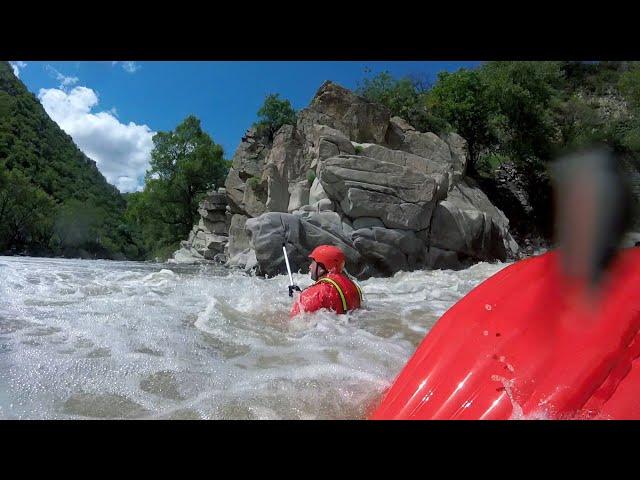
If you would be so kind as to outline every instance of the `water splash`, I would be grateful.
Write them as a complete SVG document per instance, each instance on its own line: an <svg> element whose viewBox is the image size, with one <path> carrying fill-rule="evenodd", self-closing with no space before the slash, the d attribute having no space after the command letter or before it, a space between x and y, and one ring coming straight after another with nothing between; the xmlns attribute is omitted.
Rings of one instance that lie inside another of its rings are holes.
<svg viewBox="0 0 640 480"><path fill-rule="evenodd" d="M3 279L0 283L0 400L0 418L248 418L284 418L303 419L364 418L367 407L386 389L434 323L455 301L506 264L478 264L464 271L401 272L388 279L375 278L362 282L367 308L341 316L328 312L301 315L291 322L287 319L292 300L288 297L286 276L264 279L209 266L10 257L0 257ZM306 275L294 274L294 282L304 287L312 282Z"/></svg>

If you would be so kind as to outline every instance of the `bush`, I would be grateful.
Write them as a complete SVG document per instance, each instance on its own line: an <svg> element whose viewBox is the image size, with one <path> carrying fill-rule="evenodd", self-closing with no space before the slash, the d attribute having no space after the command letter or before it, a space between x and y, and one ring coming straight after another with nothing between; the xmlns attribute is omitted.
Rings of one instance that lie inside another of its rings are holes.
<svg viewBox="0 0 640 480"><path fill-rule="evenodd" d="M496 154L489 154L481 157L478 162L478 171L487 173L491 175L502 163L509 161L509 159L506 155Z"/></svg>
<svg viewBox="0 0 640 480"><path fill-rule="evenodd" d="M259 177L252 177L247 180L246 184L254 193L260 200L266 201L267 191L266 185L262 181Z"/></svg>
<svg viewBox="0 0 640 480"><path fill-rule="evenodd" d="M316 178L316 174L314 170L308 170L306 176L309 185L313 184L313 183Z"/></svg>
<svg viewBox="0 0 640 480"><path fill-rule="evenodd" d="M289 100L279 98L279 94L269 94L265 99L263 104L257 113L259 118L254 125L258 130L259 133L267 133L270 141L276 133L284 124L295 125L296 121L296 114Z"/></svg>

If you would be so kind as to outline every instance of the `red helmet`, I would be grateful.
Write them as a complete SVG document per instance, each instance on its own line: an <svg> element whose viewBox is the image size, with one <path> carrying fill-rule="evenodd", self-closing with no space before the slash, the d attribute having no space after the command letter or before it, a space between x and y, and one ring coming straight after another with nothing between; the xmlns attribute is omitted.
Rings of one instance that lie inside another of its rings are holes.
<svg viewBox="0 0 640 480"><path fill-rule="evenodd" d="M324 266L327 271L335 273L339 273L343 270L345 262L345 256L341 249L337 247L328 245L321 245L314 249L308 257L311 258Z"/></svg>

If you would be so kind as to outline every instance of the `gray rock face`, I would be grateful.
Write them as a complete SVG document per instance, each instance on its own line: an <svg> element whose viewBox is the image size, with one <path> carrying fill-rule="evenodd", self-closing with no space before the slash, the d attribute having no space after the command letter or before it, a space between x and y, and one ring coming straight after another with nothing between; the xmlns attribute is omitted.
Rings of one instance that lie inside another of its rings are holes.
<svg viewBox="0 0 640 480"><path fill-rule="evenodd" d="M299 113L296 125L283 125L271 142L252 129L247 132L233 158L233 164L225 183L227 206L217 197L206 198L199 211L201 218L176 256L184 261L227 258L226 266L257 270L261 275L285 274L282 247L284 241L294 268L306 272L309 251L321 244L337 245L345 251L348 271L362 278L418 268L461 268L479 260L503 260L514 257L519 248L509 233L509 221L465 175L468 159L466 140L454 133L438 135L419 131L399 117L392 117L384 106L372 103L331 82L324 82L308 107ZM227 231L231 240L224 241Z"/></svg>
<svg viewBox="0 0 640 480"><path fill-rule="evenodd" d="M462 158L453 159L450 147L447 142L431 132L419 132L405 121L398 117L393 117L390 121L389 127L386 138L387 143L391 148L411 153L428 160L433 163L439 165L447 171L454 171L456 162L462 162ZM456 150L456 155L460 156L463 152L458 149L462 148L459 137L453 137L451 141L455 146Z"/></svg>
<svg viewBox="0 0 640 480"><path fill-rule="evenodd" d="M295 126L283 125L275 135L273 146L268 157L265 171L265 175L268 180L268 197L265 204L266 211L276 211L287 212L289 203L289 182L298 182L306 178L306 174L309 169L310 164L303 154L304 138Z"/></svg>
<svg viewBox="0 0 640 480"><path fill-rule="evenodd" d="M254 249L248 248L241 252L240 252L229 258L225 264L226 267L231 268L241 269L247 272L251 272L257 268L257 262Z"/></svg>
<svg viewBox="0 0 640 480"><path fill-rule="evenodd" d="M352 227L356 230L365 228L378 227L384 227L383 222L379 218L373 217L360 217L355 219L354 219L352 223Z"/></svg>
<svg viewBox="0 0 640 480"><path fill-rule="evenodd" d="M225 236L206 233L200 229L195 236L191 246L194 249L206 259L211 261L218 254L224 252L224 247L228 239L226 235Z"/></svg>
<svg viewBox="0 0 640 480"><path fill-rule="evenodd" d="M492 205L484 193L477 188L469 185L465 182L460 182L453 187L446 199L439 204L434 213L430 238L431 246L444 250L450 250L458 252L478 260L504 260L517 254L518 247L508 231L508 220L501 211Z"/></svg>
<svg viewBox="0 0 640 480"><path fill-rule="evenodd" d="M330 199L327 198L320 200L311 205L306 205L297 210L291 213L296 215L300 215L304 216L308 212L313 212L334 211L334 203Z"/></svg>
<svg viewBox="0 0 640 480"><path fill-rule="evenodd" d="M383 143L389 123L390 114L387 108L381 105L370 102L363 98L357 96L350 91L332 82L327 81L321 86L308 108L301 111L299 115L299 123L305 131L313 124L326 125L345 133L351 139L360 143Z"/></svg>
<svg viewBox="0 0 640 480"><path fill-rule="evenodd" d="M412 230L389 229L378 227L356 229L352 234L353 243L357 250L383 274L390 275L400 270L411 270L425 266L425 245Z"/></svg>
<svg viewBox="0 0 640 480"><path fill-rule="evenodd" d="M243 210L248 216L257 216L269 210L268 209L267 205L268 201L267 191L268 192L270 179L266 180L260 180L256 177L252 177L246 182L243 198L242 200Z"/></svg>
<svg viewBox="0 0 640 480"><path fill-rule="evenodd" d="M324 244L336 245L342 249L346 257L346 268L353 274L358 274L366 268L359 252L353 248L349 240L330 231L325 230L295 215L273 212L247 220L246 227L250 234L250 244L255 252L260 273L270 276L287 273L282 250L283 243L285 244L292 270L305 272L310 264L308 256L316 246Z"/></svg>
<svg viewBox="0 0 640 480"><path fill-rule="evenodd" d="M405 133L402 149L427 159L440 165L445 168L449 167L452 163L451 153L448 145L434 133L430 132L425 133L409 131Z"/></svg>
<svg viewBox="0 0 640 480"><path fill-rule="evenodd" d="M309 205L312 205L324 199L329 199L317 176L314 180L309 193Z"/></svg>
<svg viewBox="0 0 640 480"><path fill-rule="evenodd" d="M245 190L245 184L240 177L238 171L231 167L225 181L225 185L227 192L229 206L232 213L246 213L245 211L243 202Z"/></svg>
<svg viewBox="0 0 640 480"><path fill-rule="evenodd" d="M307 180L303 180L295 183L288 188L290 189L289 204L287 210L289 213L302 207L309 204L310 188L309 184Z"/></svg>
<svg viewBox="0 0 640 480"><path fill-rule="evenodd" d="M446 142L449 147L451 155L453 176L457 181L463 178L466 172L468 161L468 149L466 140L456 133L450 132L442 135L442 139Z"/></svg>
<svg viewBox="0 0 640 480"><path fill-rule="evenodd" d="M360 188L349 188L345 198L340 205L347 215L353 218L361 216L370 217L377 214L386 227L391 228L422 229L428 226L434 206L433 202L425 202L413 203L403 202L396 196ZM355 187L358 185L350 185L350 187Z"/></svg>
<svg viewBox="0 0 640 480"><path fill-rule="evenodd" d="M307 142L307 156L312 159L311 166L313 168L313 160L317 165L317 161L341 154L355 154L355 150L353 145L347 136L342 132L326 125L321 125L315 124L307 125L303 122L298 122L299 129L305 128L304 134Z"/></svg>
<svg viewBox="0 0 640 480"><path fill-rule="evenodd" d="M194 250L187 248L181 248L174 253L172 258L167 261L170 263L192 264L199 263L205 261L204 257L199 254Z"/></svg>
<svg viewBox="0 0 640 480"><path fill-rule="evenodd" d="M413 171L425 174L432 174L437 173L442 174L446 174L449 170L448 166L411 153L398 150L393 150L380 145L371 144L363 148L362 154L371 158L405 167Z"/></svg>
<svg viewBox="0 0 640 480"><path fill-rule="evenodd" d="M350 218L367 217L379 218L389 228L400 228L420 230L428 226L435 203L446 195L447 187L447 177L440 175L428 176L399 165L363 156L341 156L325 160L319 167L319 180L330 199L341 199L340 205L344 213Z"/></svg>
<svg viewBox="0 0 640 480"><path fill-rule="evenodd" d="M344 223L341 216L335 212L331 211L323 211L319 212L309 212L298 217L307 224L315 226L327 232L347 244L351 242L351 236L352 228L350 228L348 224Z"/></svg>
<svg viewBox="0 0 640 480"><path fill-rule="evenodd" d="M455 270L467 267L470 263L469 261L461 260L459 255L456 251L440 249L436 247L430 247L426 253L426 264L428 268L435 269L453 269Z"/></svg>
<svg viewBox="0 0 640 480"><path fill-rule="evenodd" d="M249 236L245 229L246 220L250 217L238 214L235 214L231 217L229 231L229 240L226 252L229 258L231 258L240 253L250 248L249 241Z"/></svg>
<svg viewBox="0 0 640 480"><path fill-rule="evenodd" d="M398 165L362 156L352 156L342 155L327 160L321 164L319 178L325 191L330 198L343 198L350 184L357 184L361 189L370 184L373 191L396 196L404 202L432 202L439 189L446 193L446 181L444 176L429 176Z"/></svg>
<svg viewBox="0 0 640 480"><path fill-rule="evenodd" d="M247 180L254 178L259 183L263 183L262 176L270 150L267 138L259 135L254 127L247 131L234 155L231 168L225 182L229 205L233 213L241 213L249 216L265 212L266 195L257 195L255 189L247 188Z"/></svg>
<svg viewBox="0 0 640 480"><path fill-rule="evenodd" d="M241 142L232 159L232 167L243 176L249 176L260 177L263 170L266 159L269 153L268 139L264 136L259 135L255 127L251 127L245 134Z"/></svg>
<svg viewBox="0 0 640 480"><path fill-rule="evenodd" d="M199 205L200 220L193 228L187 241L181 242L181 249L174 253L172 261L178 263L196 263L206 261L221 261L228 241L228 234L231 218L226 214L227 204L227 192L222 188L217 192L209 192Z"/></svg>
<svg viewBox="0 0 640 480"><path fill-rule="evenodd" d="M208 231L214 234L221 235L227 235L229 229L225 218L222 221L212 222L206 219L201 217L201 218L197 226L200 231Z"/></svg>

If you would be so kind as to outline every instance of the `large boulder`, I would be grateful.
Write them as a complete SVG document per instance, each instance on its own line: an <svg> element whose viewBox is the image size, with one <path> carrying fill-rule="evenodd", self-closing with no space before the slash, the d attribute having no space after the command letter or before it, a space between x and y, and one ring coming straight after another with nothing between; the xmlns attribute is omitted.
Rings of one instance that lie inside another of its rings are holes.
<svg viewBox="0 0 640 480"><path fill-rule="evenodd" d="M229 228L229 224L230 218L227 214L226 209L228 204L226 190L221 188L219 192L209 192L208 194L199 205L198 211L200 219L197 225L197 229L211 233L222 235L227 235Z"/></svg>
<svg viewBox="0 0 640 480"><path fill-rule="evenodd" d="M222 221L211 221L202 217L200 219L196 227L199 230L203 231L207 231L214 234L227 236L229 227L226 221L226 216L222 216Z"/></svg>
<svg viewBox="0 0 640 480"><path fill-rule="evenodd" d="M294 183L289 186L289 202L287 210L290 213L304 206L309 204L310 188L308 180L304 180Z"/></svg>
<svg viewBox="0 0 640 480"><path fill-rule="evenodd" d="M432 246L427 249L425 263L428 268L433 269L446 269L459 270L468 267L472 263L471 258L455 251L437 248Z"/></svg>
<svg viewBox="0 0 640 480"><path fill-rule="evenodd" d="M269 140L267 134L260 134L255 127L251 127L242 138L240 143L232 159L232 168L238 172L243 180L251 176L260 177L269 152Z"/></svg>
<svg viewBox="0 0 640 480"><path fill-rule="evenodd" d="M190 248L185 248L183 247L175 252L172 258L168 259L168 263L193 264L200 263L204 261L204 257L194 250Z"/></svg>
<svg viewBox="0 0 640 480"><path fill-rule="evenodd" d="M228 257L231 258L240 253L244 252L250 248L249 240L249 236L245 229L246 222L249 217L235 213L231 218L228 234L229 234L229 240L226 252Z"/></svg>
<svg viewBox="0 0 640 480"><path fill-rule="evenodd" d="M384 223L378 218L374 217L358 217L352 221L352 226L355 230L374 227L384 227Z"/></svg>
<svg viewBox="0 0 640 480"><path fill-rule="evenodd" d="M342 132L326 125L311 124L313 125L306 125L306 129L304 133L306 141L305 148L305 155L309 160L310 168L314 169L317 165L318 161L342 154L355 154L355 150L353 145L347 136ZM306 124L298 122L299 128L304 128Z"/></svg>
<svg viewBox="0 0 640 480"><path fill-rule="evenodd" d="M283 125L275 135L273 145L267 159L265 172L263 176L267 179L268 195L265 205L267 211L274 211L287 212L289 203L289 184L306 178L306 174L309 169L310 163L303 153L304 149L304 138L297 128L291 125Z"/></svg>
<svg viewBox="0 0 640 480"><path fill-rule="evenodd" d="M246 214L243 201L246 187L245 182L239 177L239 172L232 167L229 171L225 180L225 185L230 212L235 213L241 213Z"/></svg>
<svg viewBox="0 0 640 480"><path fill-rule="evenodd" d="M270 150L270 144L267 136L259 133L256 128L252 127L245 134L232 159L232 165L225 181L228 200L232 213L239 213L251 215L265 210L264 206L260 207L255 203L265 203L266 199L247 188L247 181L252 178L261 183L261 178ZM246 206L248 201L250 205Z"/></svg>
<svg viewBox="0 0 640 480"><path fill-rule="evenodd" d="M446 168L450 168L453 164L451 153L448 145L442 139L432 132L406 132L402 149L436 163Z"/></svg>
<svg viewBox="0 0 640 480"><path fill-rule="evenodd" d="M302 130L307 131L315 124L326 125L345 133L350 139L357 142L378 143L384 142L389 122L390 114L388 109L382 105L371 102L332 82L327 81L320 87L308 108L302 110L298 116L298 123Z"/></svg>
<svg viewBox="0 0 640 480"><path fill-rule="evenodd" d="M310 189L309 196L309 205L313 205L320 201L328 198L328 197L319 179L316 177L313 182Z"/></svg>
<svg viewBox="0 0 640 480"><path fill-rule="evenodd" d="M362 156L340 156L325 160L319 167L319 177L323 187L330 199L340 203L341 210L350 218L367 217L379 217L386 227L417 230L425 229L428 225L434 205L447 194L448 178L442 174L426 175L396 164Z"/></svg>
<svg viewBox="0 0 640 480"><path fill-rule="evenodd" d="M265 275L272 276L286 273L286 267L282 250L282 244L286 247L292 271L305 271L310 263L308 256L315 247L324 244L336 245L342 249L346 257L346 267L353 275L361 275L365 269L365 262L360 254L343 235L332 232L315 225L296 215L274 212L269 212L257 218L247 219L246 228L250 235L250 245L255 250L259 272Z"/></svg>
<svg viewBox="0 0 640 480"><path fill-rule="evenodd" d="M430 174L437 173L444 174L448 172L449 167L424 157L400 150L394 150L380 145L370 144L363 147L362 155L382 161L395 164L423 174Z"/></svg>
<svg viewBox="0 0 640 480"><path fill-rule="evenodd" d="M434 212L429 241L430 246L441 250L452 251L477 260L499 260L503 261L516 255L518 250L518 246L508 231L508 220L500 210L493 206L484 193L478 188L469 184L468 182L459 182L453 187L444 201L440 202Z"/></svg>
<svg viewBox="0 0 640 480"><path fill-rule="evenodd" d="M399 116L395 116L390 118L390 119L387 131L385 135L385 143L392 148L399 148L403 145L405 133L410 132L418 132L415 128Z"/></svg>
<svg viewBox="0 0 640 480"><path fill-rule="evenodd" d="M468 161L468 148L466 140L455 132L449 132L441 135L441 138L446 142L449 147L451 155L452 167L453 176L455 180L459 180L463 178L466 172Z"/></svg>
<svg viewBox="0 0 640 480"><path fill-rule="evenodd" d="M258 216L267 211L268 211L268 192L270 188L269 179L266 180L262 178L252 177L247 180L242 201L242 213L252 217Z"/></svg>
<svg viewBox="0 0 640 480"><path fill-rule="evenodd" d="M192 229L187 240L181 242L181 249L175 252L172 261L179 263L195 263L214 260L220 261L224 255L228 241L228 232L231 219L227 212L227 192L223 187L216 191L208 192L204 199L199 204L198 211L200 218L198 222Z"/></svg>
<svg viewBox="0 0 640 480"><path fill-rule="evenodd" d="M338 213L328 210L323 211L303 211L295 212L294 214L306 222L310 224L318 227L338 238L345 243L350 243L352 228Z"/></svg>
<svg viewBox="0 0 640 480"><path fill-rule="evenodd" d="M208 233L202 230L198 230L192 242L192 248L206 259L209 260L213 260L216 255L224 252L224 248L229 238L225 235L217 235L212 233Z"/></svg>
<svg viewBox="0 0 640 480"><path fill-rule="evenodd" d="M234 255L234 256L228 259L225 266L229 268L235 268L242 269L248 272L257 269L257 262L254 250L249 248L247 249Z"/></svg>
<svg viewBox="0 0 640 480"><path fill-rule="evenodd" d="M393 117L390 121L386 138L386 142L391 148L408 152L429 160L448 170L454 170L451 152L449 145L442 139L432 132L419 132L405 121L399 117Z"/></svg>
<svg viewBox="0 0 640 480"><path fill-rule="evenodd" d="M407 271L424 266L425 260L425 245L414 231L374 227L372 228L364 228L353 231L352 236L354 246L367 261L371 262L377 271L388 276L402 270Z"/></svg>

